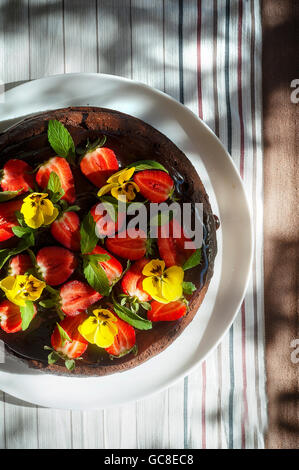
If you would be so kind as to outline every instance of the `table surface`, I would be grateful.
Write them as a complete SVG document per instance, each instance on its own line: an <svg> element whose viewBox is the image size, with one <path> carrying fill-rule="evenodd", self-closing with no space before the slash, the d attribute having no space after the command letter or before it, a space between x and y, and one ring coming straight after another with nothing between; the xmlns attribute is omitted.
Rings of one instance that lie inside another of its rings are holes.
<svg viewBox="0 0 299 470"><path fill-rule="evenodd" d="M255 281L257 290L250 290L234 326L219 347L196 372L170 389L145 400L110 410L81 412L47 409L22 402L0 391L0 448L99 448L264 447L263 435L267 421L264 390L263 341L262 237L261 232L263 212L260 207L262 188L261 121L261 53L260 1L216 0L124 0L120 1L100 0L32 0L18 3L0 0L0 77L8 89L23 81L59 73L82 72L103 72L136 79L167 92L199 114L219 136L231 153L236 164L240 165L240 141L245 137L245 168L240 167L247 188L255 181L257 215ZM278 230L278 217L274 223L271 215L276 203L273 193L283 188L293 208L294 186L282 178L277 162L283 154L285 170L295 162L294 148L290 142L287 154L285 142L275 141L276 150L269 145L273 138L273 123L278 125L279 113L272 114L276 103L269 87L264 87L265 131L266 138L264 172L266 209L264 219L266 233L265 246L265 265L266 325L269 413L270 426L267 443L269 447L296 447L296 431L292 418L295 400L296 370L289 360L289 342L296 333L290 320L294 318L294 284L288 295L288 306L275 302L280 281L278 276L273 279L273 263L280 258L280 242L273 246ZM292 0L278 1L279 7L271 10L269 0L263 3L264 30L268 32L276 22L288 21ZM291 229L283 240L288 250L288 263L279 269L288 287L294 282L294 263L295 236ZM243 135L238 130L243 111L245 117L251 98L255 96L255 112L252 119L256 127L254 146L251 133ZM277 347L284 352L278 379L276 367ZM270 67L275 59L270 54L272 34L265 43ZM252 176L251 159L255 152L257 175ZM282 321L285 326L284 337L274 334ZM244 76L255 82L255 94L246 84ZM251 71L246 61L247 53L255 58ZM238 79L242 77L238 63L243 71L243 82L238 95ZM285 103L286 96L277 96L278 103ZM275 332L271 321L276 317ZM287 389L292 380L292 390ZM250 318L254 311L255 321ZM229 118L232 126L226 125ZM288 135L293 137L291 128ZM279 315L274 312L279 307Z"/></svg>

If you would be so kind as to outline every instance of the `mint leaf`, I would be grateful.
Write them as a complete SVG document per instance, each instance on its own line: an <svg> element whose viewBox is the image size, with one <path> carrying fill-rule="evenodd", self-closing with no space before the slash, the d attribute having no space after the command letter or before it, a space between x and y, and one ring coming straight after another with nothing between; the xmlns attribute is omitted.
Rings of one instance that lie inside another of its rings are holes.
<svg viewBox="0 0 299 470"><path fill-rule="evenodd" d="M51 146L55 152L58 156L63 157L70 161L70 163L74 163L75 151L75 145L73 140L69 132L62 123L56 120L50 120L48 126L48 140Z"/></svg>
<svg viewBox="0 0 299 470"><path fill-rule="evenodd" d="M81 243L81 252L84 254L92 252L96 245L97 244L98 238L96 234L96 225L94 220L92 216L89 212L85 217L82 222L80 227Z"/></svg>
<svg viewBox="0 0 299 470"><path fill-rule="evenodd" d="M52 202L56 202L58 201L64 196L65 192L62 188L61 182L59 177L55 172L51 172L50 175L48 182L47 189L50 193L50 198Z"/></svg>
<svg viewBox="0 0 299 470"><path fill-rule="evenodd" d="M53 364L57 362L60 358L59 354L54 351L52 351L48 356L48 364ZM50 347L49 349L51 349ZM46 350L46 347L45 348Z"/></svg>
<svg viewBox="0 0 299 470"><path fill-rule="evenodd" d="M23 331L27 329L30 323L33 318L34 314L34 305L32 301L26 301L25 305L20 307L20 309L22 320L22 329Z"/></svg>
<svg viewBox="0 0 299 470"><path fill-rule="evenodd" d="M187 270L192 268L200 264L201 260L201 250L200 248L193 252L192 254L183 265L183 270Z"/></svg>
<svg viewBox="0 0 299 470"><path fill-rule="evenodd" d="M66 208L64 212L75 212L80 211L81 208L79 207L81 206L75 205L71 206L70 206Z"/></svg>
<svg viewBox="0 0 299 470"><path fill-rule="evenodd" d="M140 160L129 165L127 168L135 167L135 172L136 172L149 169L155 169L165 171L167 174L168 172L164 166L158 162L153 160Z"/></svg>
<svg viewBox="0 0 299 470"><path fill-rule="evenodd" d="M83 269L84 275L87 281L91 287L102 295L105 296L109 295L110 289L109 281L105 272L103 268L96 262L90 261L87 256L83 261Z"/></svg>
<svg viewBox="0 0 299 470"><path fill-rule="evenodd" d="M191 282L183 282L182 286L183 288L183 292L188 295L190 295L196 290L196 286Z"/></svg>
<svg viewBox="0 0 299 470"><path fill-rule="evenodd" d="M0 202L4 202L12 199L16 197L22 190L22 187L21 189L14 191L4 191L0 192Z"/></svg>
<svg viewBox="0 0 299 470"><path fill-rule="evenodd" d="M116 301L114 297L113 296L113 301L114 309L115 313L124 321L136 328L142 330L148 330L152 328L152 322L141 317L124 306L122 306Z"/></svg>
<svg viewBox="0 0 299 470"><path fill-rule="evenodd" d="M69 359L65 361L65 365L68 370L71 371L75 369L75 361L73 359Z"/></svg>
<svg viewBox="0 0 299 470"><path fill-rule="evenodd" d="M18 254L24 251L34 244L34 236L31 231L31 233L29 237L23 237L15 248L11 248L3 249L0 250L0 269L1 269L11 256L17 255ZM32 237L33 235L33 239L32 241Z"/></svg>
<svg viewBox="0 0 299 470"><path fill-rule="evenodd" d="M30 237L30 233L33 231L28 227L15 226L11 228L13 232L17 237L21 238L28 234Z"/></svg>
<svg viewBox="0 0 299 470"><path fill-rule="evenodd" d="M60 323L56 323L56 324L58 328L59 332L62 341L62 345L63 347L66 341L72 342L72 341L68 334L59 324Z"/></svg>

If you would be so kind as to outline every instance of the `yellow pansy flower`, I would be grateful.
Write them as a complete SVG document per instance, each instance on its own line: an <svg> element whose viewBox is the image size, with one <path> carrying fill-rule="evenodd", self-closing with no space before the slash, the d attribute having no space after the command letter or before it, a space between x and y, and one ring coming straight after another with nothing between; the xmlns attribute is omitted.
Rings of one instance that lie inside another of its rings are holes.
<svg viewBox="0 0 299 470"><path fill-rule="evenodd" d="M165 304L178 299L183 296L183 290L182 285L184 276L184 272L182 268L178 266L172 266L166 269L165 268L165 262L158 259L152 260L144 266L142 273L146 277L143 281L142 285L144 290L151 295L153 299Z"/></svg>
<svg viewBox="0 0 299 470"><path fill-rule="evenodd" d="M20 306L24 306L27 301L35 301L40 297L43 290L46 286L46 283L36 278L32 275L25 274L25 275L8 276L1 281L0 282L0 288L4 291L7 298L9 300L13 303Z"/></svg>
<svg viewBox="0 0 299 470"><path fill-rule="evenodd" d="M28 226L35 229L40 227L42 225L49 225L55 220L58 215L59 211L48 198L48 193L32 193L23 200L23 203L21 208L21 212L24 216L25 222Z"/></svg>
<svg viewBox="0 0 299 470"><path fill-rule="evenodd" d="M104 186L99 190L98 195L100 197L107 193L111 192L111 195L122 202L131 201L135 198L137 192L139 192L139 188L137 184L130 180L134 173L135 167L130 168L122 170L116 173L110 177L107 181L108 184Z"/></svg>
<svg viewBox="0 0 299 470"><path fill-rule="evenodd" d="M78 328L78 330L80 333L89 343L94 344L102 348L107 348L113 344L114 339L118 332L118 329L116 325L117 319L109 310L105 309L97 309L93 311L93 315L88 317Z"/></svg>

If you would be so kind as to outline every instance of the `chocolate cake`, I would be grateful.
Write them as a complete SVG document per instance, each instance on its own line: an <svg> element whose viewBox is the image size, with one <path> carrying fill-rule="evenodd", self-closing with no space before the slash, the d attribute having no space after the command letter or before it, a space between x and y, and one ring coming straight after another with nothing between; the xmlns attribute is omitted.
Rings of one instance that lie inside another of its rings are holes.
<svg viewBox="0 0 299 470"><path fill-rule="evenodd" d="M87 349L83 352L81 360L76 360L76 367L71 370L66 369L62 360L48 361L49 351L53 331L60 320L55 305L45 302L42 307L37 303L37 312L26 329L11 333L0 327L0 338L5 344L8 352L27 362L30 366L50 373L84 376L101 376L133 368L163 351L178 337L195 316L205 296L212 276L215 257L217 252L216 231L216 218L213 214L206 191L194 167L185 155L165 135L139 119L113 110L86 106L61 109L46 112L27 118L0 135L0 169L13 158L29 164L34 169L33 178L41 165L57 155L49 143L48 136L49 121L59 121L69 131L77 152L72 156L78 161L71 168L75 184L75 196L67 201L68 205L75 206L81 222L95 202L98 189L92 179L83 174L80 164L87 143L97 143L105 136L105 147L114 152L118 162L119 170L142 161L155 161L168 172L174 183L174 194L180 202L203 202L203 240L200 263L185 272L184 282L193 283L196 289L185 296L189 302L187 310L179 319L172 321L153 321L150 329L135 329L137 349L133 348L125 355L117 357L94 344L88 344ZM29 248L35 257L44 247L62 246L53 235L53 231L45 227L35 236L35 244ZM1 251L9 249L13 250L20 239L14 236L0 242ZM81 261L76 260L76 267L66 282L81 279L82 273L78 274ZM112 299L103 297L94 304L102 306L104 298L105 308L113 308ZM121 263L123 271L122 277L126 268L126 259L113 252L113 256ZM2 267L0 279L8 275L9 257ZM138 315L142 318L147 318L148 311L140 309ZM16 195L14 201L23 200L29 193ZM55 281L52 288L59 291L64 283L56 287ZM108 170L105 180L114 173ZM103 247L110 252L105 241ZM81 254L75 253L73 257L78 258ZM3 293L0 303L6 298ZM35 186L32 190L42 191Z"/></svg>

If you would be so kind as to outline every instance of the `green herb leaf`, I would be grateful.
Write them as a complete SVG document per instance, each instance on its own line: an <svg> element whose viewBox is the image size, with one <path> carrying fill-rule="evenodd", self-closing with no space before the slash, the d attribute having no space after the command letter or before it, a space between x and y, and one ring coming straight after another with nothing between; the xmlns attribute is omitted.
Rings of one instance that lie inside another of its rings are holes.
<svg viewBox="0 0 299 470"><path fill-rule="evenodd" d="M183 282L182 287L183 285L183 292L188 295L190 295L196 290L196 286L191 282Z"/></svg>
<svg viewBox="0 0 299 470"><path fill-rule="evenodd" d="M187 270L192 268L195 267L200 264L201 260L201 250L200 248L193 252L192 254L183 265L183 270Z"/></svg>
<svg viewBox="0 0 299 470"><path fill-rule="evenodd" d="M49 195L52 202L57 202L64 196L65 192L62 187L61 182L59 177L55 172L51 172L50 175L48 182L47 189L50 193Z"/></svg>
<svg viewBox="0 0 299 470"><path fill-rule="evenodd" d="M70 211L75 212L80 211L81 208L79 207L81 206L75 205L71 206L70 206L66 208L64 212L72 212Z"/></svg>
<svg viewBox="0 0 299 470"><path fill-rule="evenodd" d="M63 347L66 341L72 342L72 341L68 334L59 324L60 323L56 323L56 324L58 328L59 332L62 341L62 345Z"/></svg>
<svg viewBox="0 0 299 470"><path fill-rule="evenodd" d="M58 156L68 159L70 163L74 163L75 151L75 147L74 142L69 132L62 123L56 120L50 120L48 126L48 140L51 146Z"/></svg>
<svg viewBox="0 0 299 470"><path fill-rule="evenodd" d="M65 361L65 365L68 370L71 371L75 369L75 361L73 359L69 359Z"/></svg>
<svg viewBox="0 0 299 470"><path fill-rule="evenodd" d="M57 304L57 299L47 299L39 301L39 305L44 308L51 308L56 306Z"/></svg>
<svg viewBox="0 0 299 470"><path fill-rule="evenodd" d="M48 364L53 364L57 362L60 358L59 354L54 351L52 351L48 356ZM49 349L51 349L50 347ZM46 350L46 347L45 348Z"/></svg>
<svg viewBox="0 0 299 470"><path fill-rule="evenodd" d="M28 227L27 227L16 226L12 227L12 230L15 235L20 238L24 237L25 235L29 235L30 237L30 233L33 231Z"/></svg>
<svg viewBox="0 0 299 470"><path fill-rule="evenodd" d="M113 298L114 310L117 315L124 321L136 328L142 330L148 330L152 328L152 322L141 317L124 306L122 306L116 301L114 297Z"/></svg>
<svg viewBox="0 0 299 470"><path fill-rule="evenodd" d="M0 192L0 202L4 202L12 199L16 197L22 190L22 187L21 189L14 191L4 191Z"/></svg>
<svg viewBox="0 0 299 470"><path fill-rule="evenodd" d="M81 251L83 254L92 252L96 245L98 240L98 238L96 234L96 224L90 212L84 217L80 227L81 243Z"/></svg>
<svg viewBox="0 0 299 470"><path fill-rule="evenodd" d="M18 254L24 251L34 244L34 237L33 233L31 237L31 233L29 237L23 237L20 241L17 246L13 248L1 249L0 252L0 269L1 269L11 256L17 255ZM33 240L32 238L33 235Z"/></svg>
<svg viewBox="0 0 299 470"><path fill-rule="evenodd" d="M27 329L30 323L33 318L34 314L34 305L32 301L26 301L25 305L20 307L20 311L22 319L22 329L23 331Z"/></svg>
<svg viewBox="0 0 299 470"><path fill-rule="evenodd" d="M91 287L102 295L105 296L109 295L110 291L109 281L105 272L101 266L96 262L91 261L88 256L84 259L83 264L83 270L85 277L87 281Z"/></svg>
<svg viewBox="0 0 299 470"><path fill-rule="evenodd" d="M151 309L151 304L148 302L141 302L140 305L144 308L142 309L149 310Z"/></svg>
<svg viewBox="0 0 299 470"><path fill-rule="evenodd" d="M128 168L135 167L135 172L136 172L149 169L155 169L165 171L167 174L168 172L164 166L158 162L153 160L140 160L129 165Z"/></svg>
<svg viewBox="0 0 299 470"><path fill-rule="evenodd" d="M132 353L136 356L138 352L138 347L136 343L132 348L124 351L117 356L110 354L110 359L119 358L120 358L130 353Z"/></svg>

